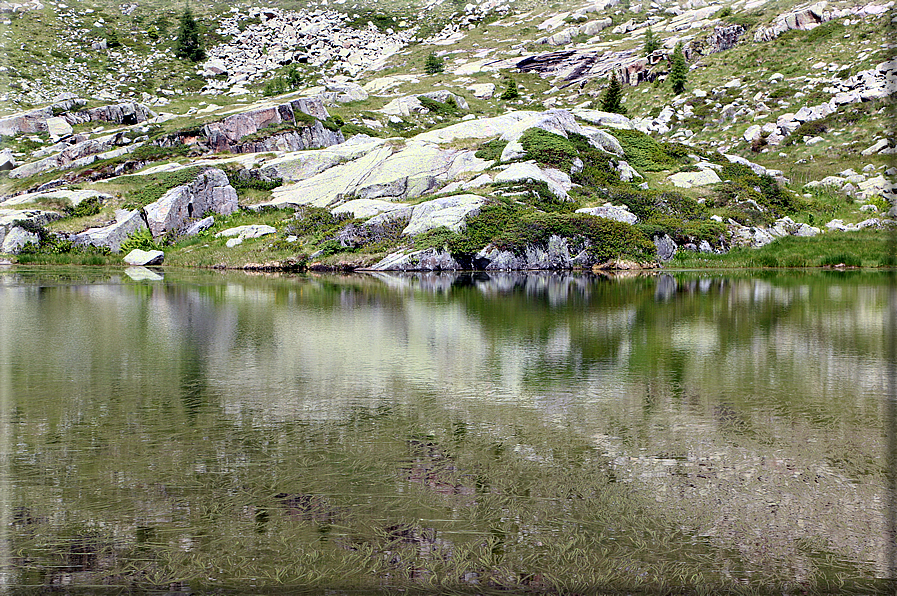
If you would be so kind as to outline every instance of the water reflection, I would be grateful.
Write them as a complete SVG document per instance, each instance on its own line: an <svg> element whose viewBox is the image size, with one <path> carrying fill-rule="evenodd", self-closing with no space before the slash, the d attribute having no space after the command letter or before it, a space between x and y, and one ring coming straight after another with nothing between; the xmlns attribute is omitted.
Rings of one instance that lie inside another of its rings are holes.
<svg viewBox="0 0 897 596"><path fill-rule="evenodd" d="M876 274L706 275L605 276L550 274L401 274L288 276L170 272L158 275L13 269L0 275L0 398L3 480L3 583L165 585L180 582L194 591L224 586L413 586L422 581L457 587L555 589L566 585L640 587L671 579L674 585L735 585L740 581L824 587L841 580L866 591L887 572L885 411L889 368L883 323L889 299L886 276Z"/></svg>

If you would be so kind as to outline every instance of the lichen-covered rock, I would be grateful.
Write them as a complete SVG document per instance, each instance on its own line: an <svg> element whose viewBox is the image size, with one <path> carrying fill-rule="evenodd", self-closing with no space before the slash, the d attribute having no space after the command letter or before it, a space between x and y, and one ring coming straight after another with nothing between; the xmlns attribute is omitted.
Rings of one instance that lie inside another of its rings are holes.
<svg viewBox="0 0 897 596"><path fill-rule="evenodd" d="M545 182L553 194L560 199L567 200L569 191L572 187L572 182L569 175L559 170L548 168L543 170L533 162L518 162L511 165L495 176L494 180L497 184L501 182L536 181Z"/></svg>
<svg viewBox="0 0 897 596"><path fill-rule="evenodd" d="M445 227L457 232L461 231L465 226L466 218L476 214L485 201L482 196L474 195L454 195L421 203L413 207L410 221L403 231L404 235L413 236L438 227Z"/></svg>
<svg viewBox="0 0 897 596"><path fill-rule="evenodd" d="M657 252L658 258L661 262L666 262L672 260L678 250L678 246L674 240L667 234L660 236L655 236L653 239Z"/></svg>

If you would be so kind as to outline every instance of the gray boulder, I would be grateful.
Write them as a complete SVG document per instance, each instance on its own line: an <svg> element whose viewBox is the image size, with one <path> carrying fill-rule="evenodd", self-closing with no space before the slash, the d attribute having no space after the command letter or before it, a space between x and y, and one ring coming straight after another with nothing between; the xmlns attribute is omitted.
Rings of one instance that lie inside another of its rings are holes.
<svg viewBox="0 0 897 596"><path fill-rule="evenodd" d="M0 171L8 171L14 169L17 165L12 153L11 149L6 149L0 151Z"/></svg>
<svg viewBox="0 0 897 596"><path fill-rule="evenodd" d="M164 252L159 250L145 251L138 249L134 249L126 255L123 259L126 264L134 266L144 266L161 265L164 259Z"/></svg>
<svg viewBox="0 0 897 596"><path fill-rule="evenodd" d="M148 228L141 210L126 211L122 210L116 213L116 222L108 226L90 229L75 235L71 239L75 244L109 248L112 252L119 253L122 242L135 232Z"/></svg>
<svg viewBox="0 0 897 596"><path fill-rule="evenodd" d="M722 182L717 173L712 169L706 169L698 172L680 172L669 176L668 178L676 187L683 188L691 188L695 186L702 186Z"/></svg>
<svg viewBox="0 0 897 596"><path fill-rule="evenodd" d="M168 233L180 233L192 220L204 217L209 211L222 215L229 215L238 209L236 190L230 185L226 174L220 170L211 168L204 171L191 183L170 189L161 198L144 209L147 224L153 236L158 237Z"/></svg>
<svg viewBox="0 0 897 596"><path fill-rule="evenodd" d="M40 240L38 235L23 228L18 226L13 226L6 231L0 245L0 253L11 254L17 254L28 244L39 245Z"/></svg>
<svg viewBox="0 0 897 596"><path fill-rule="evenodd" d="M125 102L123 103L99 107L86 110L88 116L91 121L98 121L129 125L141 123L157 116L157 114L144 105L136 102Z"/></svg>
<svg viewBox="0 0 897 596"><path fill-rule="evenodd" d="M659 260L663 262L670 261L675 255L678 249L678 245L676 243L668 234L661 236L655 236L653 239L657 252Z"/></svg>

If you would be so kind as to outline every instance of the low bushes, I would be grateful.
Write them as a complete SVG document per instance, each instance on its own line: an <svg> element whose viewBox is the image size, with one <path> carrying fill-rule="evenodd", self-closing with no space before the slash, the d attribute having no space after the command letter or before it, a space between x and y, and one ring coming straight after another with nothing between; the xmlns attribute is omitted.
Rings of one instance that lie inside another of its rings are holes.
<svg viewBox="0 0 897 596"><path fill-rule="evenodd" d="M553 166L568 172L574 159L578 156L578 152L568 139L560 135L537 128L532 128L525 131L520 138L520 143L528 156L544 164Z"/></svg>

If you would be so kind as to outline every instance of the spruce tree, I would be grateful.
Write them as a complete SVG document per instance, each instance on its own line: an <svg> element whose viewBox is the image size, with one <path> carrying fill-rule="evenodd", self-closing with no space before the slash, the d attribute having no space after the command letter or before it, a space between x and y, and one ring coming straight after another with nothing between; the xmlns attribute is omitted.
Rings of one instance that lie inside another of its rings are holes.
<svg viewBox="0 0 897 596"><path fill-rule="evenodd" d="M425 64L425 72L428 74L436 74L440 73L444 71L444 62L442 58L437 57L435 53L428 54Z"/></svg>
<svg viewBox="0 0 897 596"><path fill-rule="evenodd" d="M662 47L660 40L654 35L650 27L648 27L645 34L644 51L645 55L649 55Z"/></svg>
<svg viewBox="0 0 897 596"><path fill-rule="evenodd" d="M204 59L206 55L199 33L199 26L193 17L192 12L188 4L185 8L184 12L181 17L175 51L176 57L188 59L194 62L198 62Z"/></svg>
<svg viewBox="0 0 897 596"><path fill-rule="evenodd" d="M674 51L671 60L671 67L669 76L669 80L672 87L673 92L678 95L684 91L687 79L688 67L685 58L681 43L678 43Z"/></svg>
<svg viewBox="0 0 897 596"><path fill-rule="evenodd" d="M609 82L609 86L605 91L600 102L600 107L601 111L622 114L626 114L626 109L622 104L622 96L623 94L622 85L617 78L615 72L612 72Z"/></svg>

